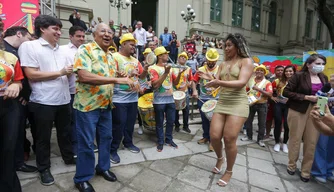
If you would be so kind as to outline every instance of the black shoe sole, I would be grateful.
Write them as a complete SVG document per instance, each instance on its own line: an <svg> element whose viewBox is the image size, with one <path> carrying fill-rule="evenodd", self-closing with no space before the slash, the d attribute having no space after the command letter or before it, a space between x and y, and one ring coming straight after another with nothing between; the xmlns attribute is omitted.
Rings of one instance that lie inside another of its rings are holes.
<svg viewBox="0 0 334 192"><path fill-rule="evenodd" d="M40 179L40 183L45 186L49 186L54 184L55 182L55 181L48 183L43 183L41 179L41 177L39 177Z"/></svg>
<svg viewBox="0 0 334 192"><path fill-rule="evenodd" d="M103 173L96 172L96 175L101 176L107 181L114 182L118 181L117 180L117 178L111 180L111 179L106 178L103 174Z"/></svg>

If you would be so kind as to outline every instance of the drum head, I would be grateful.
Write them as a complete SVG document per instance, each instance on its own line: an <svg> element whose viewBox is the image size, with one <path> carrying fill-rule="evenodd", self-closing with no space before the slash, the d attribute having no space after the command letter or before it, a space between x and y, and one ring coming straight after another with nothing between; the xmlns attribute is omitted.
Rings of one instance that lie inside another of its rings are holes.
<svg viewBox="0 0 334 192"><path fill-rule="evenodd" d="M176 100L180 100L186 97L186 96L185 92L181 91L176 91L174 92L173 93L173 98Z"/></svg>
<svg viewBox="0 0 334 192"><path fill-rule="evenodd" d="M208 100L210 101L206 101L203 105L201 109L204 113L211 111L214 109L217 103L217 100Z"/></svg>
<svg viewBox="0 0 334 192"><path fill-rule="evenodd" d="M152 65L156 63L157 59L156 55L152 52L150 53L146 56L146 62L148 65Z"/></svg>
<svg viewBox="0 0 334 192"><path fill-rule="evenodd" d="M153 108L153 93L148 93L142 96L138 99L138 107L141 108L145 109L149 108Z"/></svg>

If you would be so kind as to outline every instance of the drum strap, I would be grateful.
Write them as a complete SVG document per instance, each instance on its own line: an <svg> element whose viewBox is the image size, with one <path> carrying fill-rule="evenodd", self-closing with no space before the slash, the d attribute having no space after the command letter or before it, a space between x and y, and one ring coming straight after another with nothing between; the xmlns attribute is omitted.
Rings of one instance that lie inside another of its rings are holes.
<svg viewBox="0 0 334 192"><path fill-rule="evenodd" d="M262 95L260 92L256 91L253 90L252 87L256 85L257 83L255 81L255 77L253 80L254 82L252 84L251 89L248 93L252 95L254 95L258 97L259 99ZM263 89L265 85L266 79L265 78L258 84L258 88L260 89Z"/></svg>

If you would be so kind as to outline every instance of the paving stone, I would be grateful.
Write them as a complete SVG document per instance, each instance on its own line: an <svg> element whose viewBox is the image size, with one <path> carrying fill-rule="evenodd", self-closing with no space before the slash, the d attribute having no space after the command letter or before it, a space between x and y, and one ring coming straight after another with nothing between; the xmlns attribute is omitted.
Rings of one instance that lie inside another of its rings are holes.
<svg viewBox="0 0 334 192"><path fill-rule="evenodd" d="M300 181L300 174L298 173L301 173L297 170L295 175L289 175L287 172L287 166L285 165L280 164L276 164L274 165L276 169L279 174L279 175L282 179L287 180L294 183Z"/></svg>
<svg viewBox="0 0 334 192"><path fill-rule="evenodd" d="M185 144L179 144L177 149L166 145L165 144L162 152L157 152L156 147L148 148L142 150L147 160L152 160L165 159L180 156L193 154L191 153L193 152L183 145Z"/></svg>
<svg viewBox="0 0 334 192"><path fill-rule="evenodd" d="M237 155L235 164L238 164L243 166L247 166L246 158L247 157L238 153Z"/></svg>
<svg viewBox="0 0 334 192"><path fill-rule="evenodd" d="M203 134L199 135L195 135L191 141L192 142L196 142L197 144L197 141L203 138L202 135Z"/></svg>
<svg viewBox="0 0 334 192"><path fill-rule="evenodd" d="M230 192L248 192L248 186L247 184L234 179L231 179L227 186L223 187L217 185L219 184L215 184L217 183L219 178L214 180L210 189L213 192L223 191Z"/></svg>
<svg viewBox="0 0 334 192"><path fill-rule="evenodd" d="M189 141L187 141L177 139L173 139L173 140L176 144L185 143Z"/></svg>
<svg viewBox="0 0 334 192"><path fill-rule="evenodd" d="M90 182L95 190L95 191L100 192L118 192L123 186L120 182L116 181L117 182L110 182L102 178L104 177L101 176L94 176L90 181Z"/></svg>
<svg viewBox="0 0 334 192"><path fill-rule="evenodd" d="M126 187L122 188L119 192L137 192L132 189L127 187Z"/></svg>
<svg viewBox="0 0 334 192"><path fill-rule="evenodd" d="M273 161L272 157L271 156L270 152L269 152L262 150L250 148L248 146L247 150L247 154L248 156L260 159L263 159L269 161Z"/></svg>
<svg viewBox="0 0 334 192"><path fill-rule="evenodd" d="M237 146L238 150L238 154L245 155L246 155L247 147L243 146Z"/></svg>
<svg viewBox="0 0 334 192"><path fill-rule="evenodd" d="M114 172L120 182L121 181L122 183L126 182L131 179L141 171L144 169L144 166L140 166L139 164L130 164L132 165L127 165L115 167L111 168L111 171Z"/></svg>
<svg viewBox="0 0 334 192"><path fill-rule="evenodd" d="M29 184L37 181L39 179L35 178L30 179L20 180L21 187L26 186L24 185L29 185Z"/></svg>
<svg viewBox="0 0 334 192"><path fill-rule="evenodd" d="M156 146L156 143L154 141L146 140L142 140L137 143L136 144L137 147L141 149L146 148L148 148Z"/></svg>
<svg viewBox="0 0 334 192"><path fill-rule="evenodd" d="M279 177L265 173L250 169L249 172L249 183L252 185L257 186L264 189L271 191L275 191L284 192L285 190L285 189ZM265 177L265 181L264 179Z"/></svg>
<svg viewBox="0 0 334 192"><path fill-rule="evenodd" d="M276 153L278 154L272 154L273 156L274 161L276 164L280 164L287 165L288 163L288 156L287 156L280 154ZM301 162L299 161L297 161L297 168L300 169L301 167Z"/></svg>
<svg viewBox="0 0 334 192"><path fill-rule="evenodd" d="M191 141L194 135L181 131L179 132L174 132L173 137L173 139L176 139L189 142L190 141Z"/></svg>
<svg viewBox="0 0 334 192"><path fill-rule="evenodd" d="M258 159L251 157L248 158L249 166L250 168L258 170L264 172L274 175L277 175L275 168L273 165L273 162L266 161L264 160Z"/></svg>
<svg viewBox="0 0 334 192"><path fill-rule="evenodd" d="M287 189L288 192L303 192L294 185L296 184L293 184L289 181L283 180L284 184L286 185Z"/></svg>
<svg viewBox="0 0 334 192"><path fill-rule="evenodd" d="M211 172L214 167L215 167L216 163L216 159L211 157L200 154L197 154L192 156L189 161L189 164L191 164L195 166L206 170L207 171ZM223 166L223 171L226 166L226 163L224 163Z"/></svg>
<svg viewBox="0 0 334 192"><path fill-rule="evenodd" d="M265 190L252 186L251 187L250 192L267 192L269 191Z"/></svg>
<svg viewBox="0 0 334 192"><path fill-rule="evenodd" d="M243 182L247 182L247 168L243 166L238 166L240 165L235 164L233 168L233 174L232 178L236 179Z"/></svg>
<svg viewBox="0 0 334 192"><path fill-rule="evenodd" d="M119 164L112 164L111 162L111 166L113 167L117 166L130 164L135 163L141 162L145 161L145 159L143 155L142 150L138 153L133 153L126 149L122 150L118 150L118 155L119 155L121 160Z"/></svg>
<svg viewBox="0 0 334 192"><path fill-rule="evenodd" d="M154 162L152 161L147 161L139 163L139 165L140 165L147 168Z"/></svg>
<svg viewBox="0 0 334 192"><path fill-rule="evenodd" d="M242 138L246 136L242 134L239 134L237 141L237 146L241 146L248 145L254 143L256 142L254 141L241 141L241 137Z"/></svg>
<svg viewBox="0 0 334 192"><path fill-rule="evenodd" d="M53 178L55 178L55 183L64 191L72 191L76 189L75 186L73 179L75 174L75 172L71 172L73 173L69 173L57 175Z"/></svg>
<svg viewBox="0 0 334 192"><path fill-rule="evenodd" d="M169 177L165 176L161 174L148 169L146 169L135 177L130 184L130 186L138 190L136 191L149 192L153 192L162 191L168 186L172 179Z"/></svg>
<svg viewBox="0 0 334 192"><path fill-rule="evenodd" d="M188 163L189 159L193 156L189 155L187 155L185 156L176 157L173 159L180 161L184 163Z"/></svg>
<svg viewBox="0 0 334 192"><path fill-rule="evenodd" d="M167 188L166 192L201 192L204 190L196 188L190 185L177 180L174 180L171 185Z"/></svg>
<svg viewBox="0 0 334 192"><path fill-rule="evenodd" d="M27 185L22 188L22 191L27 192L37 192L35 191L42 192L61 192L61 190L55 185L47 186L43 186L42 183L41 185L39 180L34 181L36 182L32 182L32 183Z"/></svg>
<svg viewBox="0 0 334 192"><path fill-rule="evenodd" d="M152 163L150 167L150 169L151 169L155 171L171 177L174 177L183 169L184 165L185 164L180 161L179 161L172 159L168 159L164 160L158 160Z"/></svg>
<svg viewBox="0 0 334 192"><path fill-rule="evenodd" d="M176 177L180 180L184 182L199 188L204 190L207 189L208 186L210 182L211 178L210 178L212 174L210 172L188 165L179 173L180 174Z"/></svg>
<svg viewBox="0 0 334 192"><path fill-rule="evenodd" d="M188 142L184 144L184 145L194 153L201 153L210 151L208 149L208 145L200 145L196 142Z"/></svg>
<svg viewBox="0 0 334 192"><path fill-rule="evenodd" d="M197 131L200 129L202 129L202 126L198 124L197 125L189 126L189 128L191 131L190 135L191 134L192 135L196 135Z"/></svg>

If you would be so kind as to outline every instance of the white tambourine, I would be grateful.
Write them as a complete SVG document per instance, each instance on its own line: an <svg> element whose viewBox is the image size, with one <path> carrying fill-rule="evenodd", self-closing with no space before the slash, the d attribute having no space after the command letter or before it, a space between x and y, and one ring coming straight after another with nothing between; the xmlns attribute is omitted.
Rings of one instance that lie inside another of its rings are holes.
<svg viewBox="0 0 334 192"><path fill-rule="evenodd" d="M150 53L148 53L147 57L146 55L146 60L145 60L148 65L151 65L156 64L157 59L156 55L152 52Z"/></svg>

